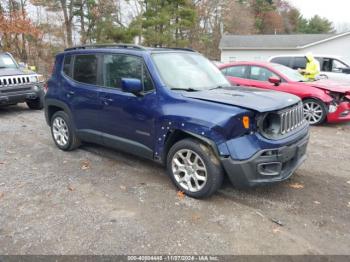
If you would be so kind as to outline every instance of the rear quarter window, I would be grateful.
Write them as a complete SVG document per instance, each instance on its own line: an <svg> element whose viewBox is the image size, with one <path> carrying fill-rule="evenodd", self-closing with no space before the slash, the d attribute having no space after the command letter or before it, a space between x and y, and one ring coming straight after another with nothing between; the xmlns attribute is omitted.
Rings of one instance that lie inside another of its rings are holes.
<svg viewBox="0 0 350 262"><path fill-rule="evenodd" d="M68 55L64 57L63 68L63 70L64 74L70 77L72 77L72 60L73 60L71 55Z"/></svg>
<svg viewBox="0 0 350 262"><path fill-rule="evenodd" d="M270 61L273 63L275 63L283 65L290 67L291 63L292 57L277 57L275 58L274 58Z"/></svg>

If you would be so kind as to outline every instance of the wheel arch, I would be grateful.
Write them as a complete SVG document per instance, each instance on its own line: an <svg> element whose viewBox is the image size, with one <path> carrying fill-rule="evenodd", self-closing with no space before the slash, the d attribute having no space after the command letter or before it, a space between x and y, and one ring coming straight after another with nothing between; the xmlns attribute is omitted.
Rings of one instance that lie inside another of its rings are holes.
<svg viewBox="0 0 350 262"><path fill-rule="evenodd" d="M199 141L203 143L209 147L218 158L220 156L219 155L217 147L215 142L208 138L192 132L181 129L176 129L168 132L165 139L163 149L161 156L161 161L164 165L166 162L167 156L169 151L174 144L184 139L186 139L191 138Z"/></svg>
<svg viewBox="0 0 350 262"><path fill-rule="evenodd" d="M72 120L72 116L71 111L68 106L64 103L58 100L52 99L47 99L45 102L45 115L46 121L49 126L51 125L51 119L54 114L59 111L63 111L68 114L68 115Z"/></svg>

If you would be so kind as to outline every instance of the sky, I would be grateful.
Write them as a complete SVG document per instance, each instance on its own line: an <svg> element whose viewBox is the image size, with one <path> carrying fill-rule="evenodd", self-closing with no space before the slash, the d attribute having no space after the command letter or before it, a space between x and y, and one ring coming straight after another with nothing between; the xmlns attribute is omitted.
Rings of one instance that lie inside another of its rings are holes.
<svg viewBox="0 0 350 262"><path fill-rule="evenodd" d="M323 17L325 17L334 22L335 27L340 30L348 25L350 30L350 17L349 13L350 7L350 0L287 0L292 4L299 9L304 17L309 18L317 14Z"/></svg>

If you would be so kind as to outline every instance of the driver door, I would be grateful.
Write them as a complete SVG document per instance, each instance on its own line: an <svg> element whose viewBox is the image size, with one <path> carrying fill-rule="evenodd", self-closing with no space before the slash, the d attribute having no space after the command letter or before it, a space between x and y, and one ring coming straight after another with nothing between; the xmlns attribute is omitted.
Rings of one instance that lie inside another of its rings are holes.
<svg viewBox="0 0 350 262"><path fill-rule="evenodd" d="M281 86L283 85L283 81L279 86L274 85L274 84L269 82L269 78L272 77L281 78L281 77L277 75L270 70L264 67L256 66L251 66L249 72L248 78L250 79L250 86L258 88L268 89L275 90L278 88L281 92Z"/></svg>
<svg viewBox="0 0 350 262"><path fill-rule="evenodd" d="M153 143L155 120L156 113L158 108L156 92L150 75L144 62L142 57L132 55L118 54L105 54L102 61L103 81L99 97L100 102L103 108L103 117L100 122L103 130L102 136L103 142L106 145L148 158L153 158ZM144 90L139 96L134 94L123 92L121 84L121 78L131 78L141 80Z"/></svg>

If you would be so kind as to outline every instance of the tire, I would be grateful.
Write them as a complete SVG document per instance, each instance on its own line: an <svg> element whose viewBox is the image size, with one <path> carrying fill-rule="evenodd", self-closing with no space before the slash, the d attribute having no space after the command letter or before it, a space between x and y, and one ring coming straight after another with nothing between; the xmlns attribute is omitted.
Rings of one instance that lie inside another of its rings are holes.
<svg viewBox="0 0 350 262"><path fill-rule="evenodd" d="M327 115L328 112L326 106L322 101L314 99L307 99L303 101L304 115L305 119L311 124L309 125L319 125L325 122Z"/></svg>
<svg viewBox="0 0 350 262"><path fill-rule="evenodd" d="M216 192L221 187L224 176L224 172L219 160L215 155L211 148L197 140L193 139L185 139L178 142L172 146L168 153L167 160L167 172L176 187L187 195L194 198L205 198L210 196Z"/></svg>
<svg viewBox="0 0 350 262"><path fill-rule="evenodd" d="M51 131L52 137L55 143L58 148L64 151L71 151L75 149L80 146L80 141L76 135L76 134L71 121L68 115L63 111L58 111L52 116L51 121Z"/></svg>
<svg viewBox="0 0 350 262"><path fill-rule="evenodd" d="M26 101L27 106L31 109L34 110L42 110L44 106L44 100L42 94L41 96L37 98L34 100L30 100Z"/></svg>

